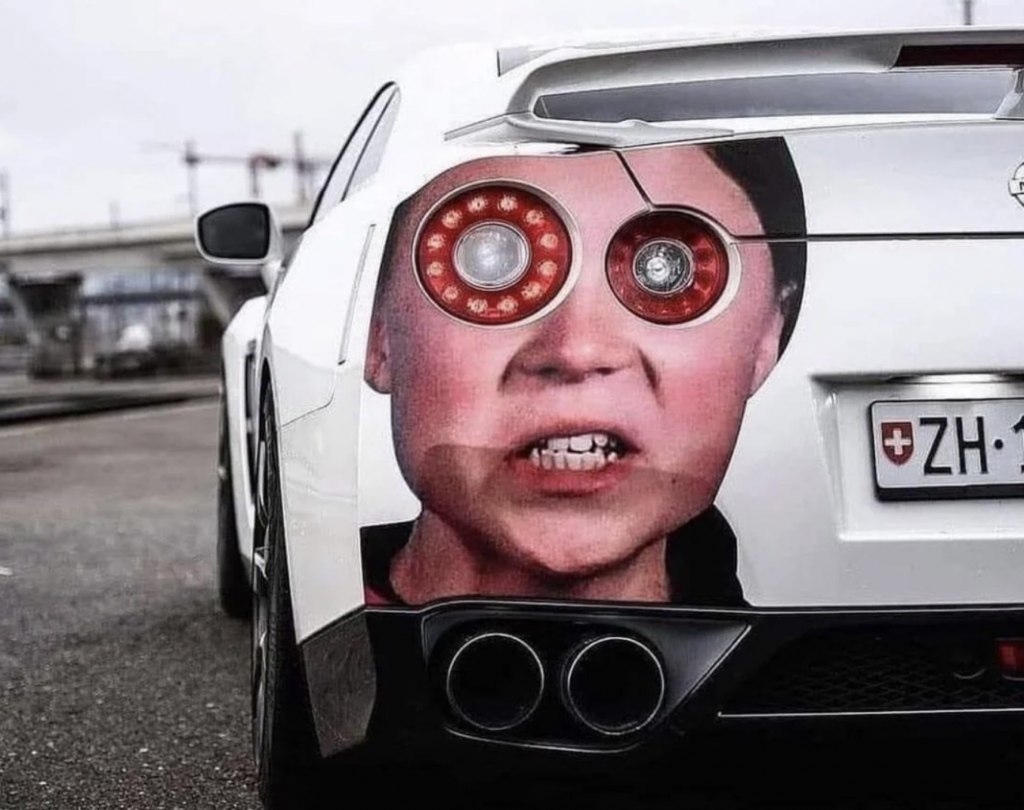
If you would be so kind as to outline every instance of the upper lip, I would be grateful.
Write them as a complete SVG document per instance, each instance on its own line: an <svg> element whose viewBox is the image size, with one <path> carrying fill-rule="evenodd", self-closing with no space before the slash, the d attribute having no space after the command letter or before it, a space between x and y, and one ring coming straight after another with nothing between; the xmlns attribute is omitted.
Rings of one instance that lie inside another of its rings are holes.
<svg viewBox="0 0 1024 810"><path fill-rule="evenodd" d="M604 433L617 437L622 445L622 451L628 453L641 451L633 430L613 420L589 419L570 419L568 420L555 420L524 432L515 438L511 445L509 457L524 454L536 443L544 439L555 437L572 436L590 433Z"/></svg>

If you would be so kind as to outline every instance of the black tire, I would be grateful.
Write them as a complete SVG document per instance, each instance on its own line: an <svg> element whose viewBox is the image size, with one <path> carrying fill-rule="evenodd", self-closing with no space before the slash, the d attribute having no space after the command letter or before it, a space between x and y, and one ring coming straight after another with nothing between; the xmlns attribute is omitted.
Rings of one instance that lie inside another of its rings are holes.
<svg viewBox="0 0 1024 810"><path fill-rule="evenodd" d="M262 497L258 498L255 557L263 563L253 565L253 735L258 791L266 810L312 809L320 806L326 796L324 773L294 630L281 503L277 440L273 405L268 396L261 417ZM259 639L262 630L266 634L261 652Z"/></svg>
<svg viewBox="0 0 1024 810"><path fill-rule="evenodd" d="M228 432L226 395L221 396L218 461L217 559L216 564L219 601L223 612L234 618L245 619L250 617L252 612L252 598L250 582L238 546L238 538L233 491Z"/></svg>

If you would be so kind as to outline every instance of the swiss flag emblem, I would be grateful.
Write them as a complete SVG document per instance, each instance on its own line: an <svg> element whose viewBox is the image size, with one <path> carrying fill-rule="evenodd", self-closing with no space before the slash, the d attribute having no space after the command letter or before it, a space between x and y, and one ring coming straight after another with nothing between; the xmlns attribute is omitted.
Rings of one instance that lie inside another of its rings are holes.
<svg viewBox="0 0 1024 810"><path fill-rule="evenodd" d="M884 422L880 425L882 448L886 457L894 464L902 465L908 462L913 455L914 446L913 427L912 422Z"/></svg>

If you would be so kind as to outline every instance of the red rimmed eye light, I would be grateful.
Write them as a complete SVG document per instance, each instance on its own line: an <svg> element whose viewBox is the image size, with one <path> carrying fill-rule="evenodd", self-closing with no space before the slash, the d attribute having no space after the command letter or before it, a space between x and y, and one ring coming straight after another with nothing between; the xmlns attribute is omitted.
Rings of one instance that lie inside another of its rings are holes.
<svg viewBox="0 0 1024 810"><path fill-rule="evenodd" d="M642 216L628 223L616 234L609 248L607 271L610 286L620 302L640 317L658 324L678 324L693 320L711 309L724 292L728 278L729 260L725 246L715 232L699 219L678 212L657 212Z"/></svg>
<svg viewBox="0 0 1024 810"><path fill-rule="evenodd" d="M568 231L555 210L537 195L523 189L509 186L488 186L461 193L440 206L423 225L416 250L416 266L423 288L431 299L451 315L478 324L507 324L521 320L539 311L555 297L566 281L571 260L571 247Z"/></svg>

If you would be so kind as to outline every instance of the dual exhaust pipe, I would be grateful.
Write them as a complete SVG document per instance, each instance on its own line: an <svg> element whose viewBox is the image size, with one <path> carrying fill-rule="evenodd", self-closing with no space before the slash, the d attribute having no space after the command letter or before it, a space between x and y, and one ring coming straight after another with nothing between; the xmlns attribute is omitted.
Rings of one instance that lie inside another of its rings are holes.
<svg viewBox="0 0 1024 810"><path fill-rule="evenodd" d="M594 732L609 737L630 734L641 730L654 721L664 702L666 685L664 669L659 656L648 644L631 637L618 635L601 635L589 639L573 648L561 661L557 671L559 700L568 713L579 723ZM476 634L458 646L448 660L445 675L445 691L452 710L466 723L489 733L509 731L527 722L540 707L548 687L548 672L540 654L523 638L509 633L493 631Z"/></svg>

